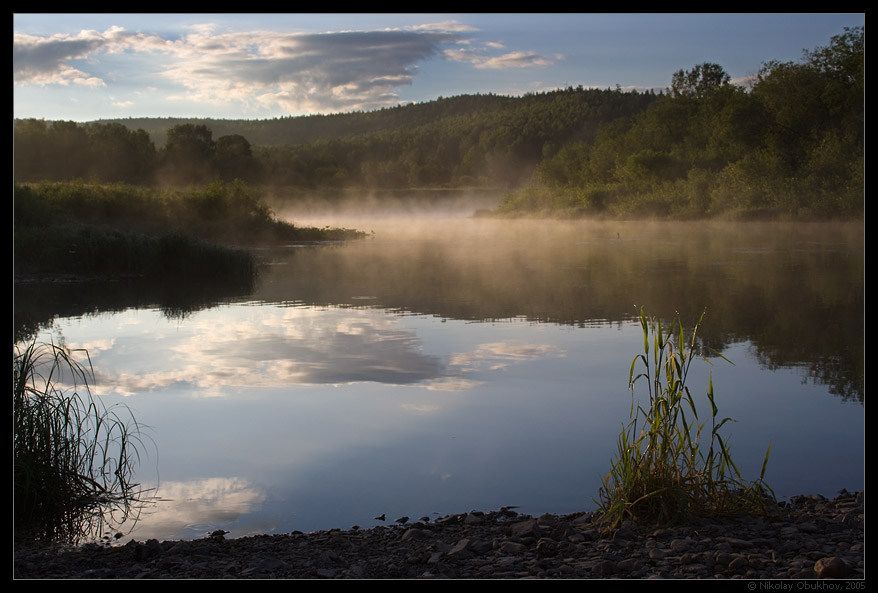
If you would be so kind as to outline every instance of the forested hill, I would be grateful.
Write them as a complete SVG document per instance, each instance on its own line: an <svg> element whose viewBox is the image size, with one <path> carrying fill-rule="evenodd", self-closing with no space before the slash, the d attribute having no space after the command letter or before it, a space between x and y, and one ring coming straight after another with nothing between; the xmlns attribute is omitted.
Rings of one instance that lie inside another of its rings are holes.
<svg viewBox="0 0 878 593"><path fill-rule="evenodd" d="M314 190L343 189L484 188L510 190L500 208L505 213L576 216L717 216L860 217L863 212L864 170L864 28L852 28L832 38L828 46L804 52L800 62L765 62L747 86L734 85L721 65L706 63L670 74L670 87L662 93L575 88L511 97L492 95L467 95L369 112L253 120L123 119L83 123L16 120L14 130L14 173L16 182L81 179L102 182L185 185L237 179L256 185Z"/></svg>
<svg viewBox="0 0 878 593"><path fill-rule="evenodd" d="M765 62L747 88L733 84L720 65L707 63L673 73L670 91L634 118L616 121L602 128L595 142L571 142L539 164L530 187L508 196L500 210L516 214L542 213L582 215L682 217L786 217L822 220L829 218L860 218L864 213L864 28L848 28L827 46L804 52L800 62Z"/></svg>
<svg viewBox="0 0 878 593"><path fill-rule="evenodd" d="M622 115L631 115L644 109L656 95L652 93L622 94L616 91L588 89L577 87L515 97L491 94L461 95L422 103L402 105L374 111L276 118L260 120L239 120L187 118L135 118L100 120L94 123L119 123L130 129L144 129L158 146L164 145L168 129L180 124L206 125L217 137L236 134L246 137L252 145L295 145L346 139L358 136L408 131L427 126L461 135L460 123L474 123L484 128L518 124L536 128L559 128L569 136L594 136L594 130L583 129L585 122L593 124Z"/></svg>
<svg viewBox="0 0 878 593"><path fill-rule="evenodd" d="M356 187L400 189L414 187L517 187L531 175L536 164L570 141L592 141L603 124L640 113L658 97L654 94L577 88L513 97L490 95L467 95L369 112L259 120L157 119L109 120L85 123L20 120L15 127L15 174L17 180L88 178L107 181L191 183L234 177L254 183L314 189Z"/></svg>

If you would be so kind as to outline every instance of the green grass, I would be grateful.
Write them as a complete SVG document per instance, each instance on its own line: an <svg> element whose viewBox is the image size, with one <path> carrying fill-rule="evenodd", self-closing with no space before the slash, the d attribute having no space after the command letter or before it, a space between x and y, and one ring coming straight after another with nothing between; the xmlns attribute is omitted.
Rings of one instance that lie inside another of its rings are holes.
<svg viewBox="0 0 878 593"><path fill-rule="evenodd" d="M14 432L14 528L16 541L44 541L78 543L88 538L97 539L104 533L117 530L126 522L135 523L145 494L132 479L144 445L139 426L128 408L121 406L107 407L90 392L89 381L93 376L90 365L84 367L73 355L87 355L84 351L74 352L62 346L32 342L26 346L14 346L13 359Z"/></svg>
<svg viewBox="0 0 878 593"><path fill-rule="evenodd" d="M245 248L305 242L340 241L364 238L367 234L352 229L300 227L278 219L263 201L258 190L238 181L230 183L217 182L201 188L165 189L116 184L108 185L72 181L14 184L14 271L17 277L62 275L83 278L117 278L142 277L174 282L207 283L251 287L257 276L256 260Z"/></svg>
<svg viewBox="0 0 878 593"><path fill-rule="evenodd" d="M278 219L262 198L261 191L242 182L215 182L202 187L190 187L185 189L90 183L77 180L66 182L15 183L13 190L15 233L28 228L51 229L73 225L112 229L129 233L154 235L168 233L182 233L208 242L239 246L252 245L268 245L287 242L333 241L363 238L366 233L349 229L302 227Z"/></svg>
<svg viewBox="0 0 878 593"><path fill-rule="evenodd" d="M693 517L727 517L745 513L766 513L776 504L775 495L764 479L770 452L770 444L766 453L759 478L752 482L746 482L732 458L728 441L720 433L721 427L734 420L719 417L712 377L708 383L706 397L710 412L709 421L700 420L696 402L687 383L690 366L696 356L697 332L704 315L696 323L688 339L679 317L666 329L658 319L648 317L641 308L639 318L643 333L643 353L633 359L629 374L629 382L632 396L631 419L618 438L618 452L600 490L599 510L601 522L607 530L620 526L625 520L646 521L665 524L685 521ZM637 400L635 387L646 383L647 404L641 405Z"/></svg>

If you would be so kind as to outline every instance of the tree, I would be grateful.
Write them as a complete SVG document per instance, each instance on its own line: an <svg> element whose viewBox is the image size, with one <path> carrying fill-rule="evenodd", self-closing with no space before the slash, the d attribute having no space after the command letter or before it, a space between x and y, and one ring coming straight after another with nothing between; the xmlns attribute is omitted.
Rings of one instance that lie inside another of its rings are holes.
<svg viewBox="0 0 878 593"><path fill-rule="evenodd" d="M215 178L213 158L216 150L216 145L212 137L212 132L206 125L178 124L168 131L167 138L162 160L161 173L168 182L181 184L205 182Z"/></svg>
<svg viewBox="0 0 878 593"><path fill-rule="evenodd" d="M13 150L13 165L14 177L16 181L33 181L46 178L46 166L49 161L47 157L48 151L48 127L45 120L29 119L16 121L14 125Z"/></svg>
<svg viewBox="0 0 878 593"><path fill-rule="evenodd" d="M681 69L673 74L670 92L673 97L688 96L700 97L712 90L729 85L730 77L720 65L713 63L703 63L696 66L691 70L685 72Z"/></svg>
<svg viewBox="0 0 878 593"><path fill-rule="evenodd" d="M178 124L168 131L165 149L167 153L186 158L208 160L214 156L216 146L212 138L212 132L206 125Z"/></svg>
<svg viewBox="0 0 878 593"><path fill-rule="evenodd" d="M845 27L843 34L832 37L829 47L819 47L813 51L806 51L805 56L809 63L822 72L842 78L850 84L864 90L864 27Z"/></svg>
<svg viewBox="0 0 878 593"><path fill-rule="evenodd" d="M60 180L79 178L85 177L88 172L88 138L85 130L74 121L55 121L48 130L48 157L50 165L50 178Z"/></svg>
<svg viewBox="0 0 878 593"><path fill-rule="evenodd" d="M233 134L220 137L216 142L215 157L216 167L221 178L228 181L239 179L251 181L256 177L258 170L258 164L253 157L250 142L240 134Z"/></svg>
<svg viewBox="0 0 878 593"><path fill-rule="evenodd" d="M102 181L134 183L148 181L153 171L156 153L154 145L149 136L144 130L131 131L120 123L96 123L88 127L91 156L90 168L92 176Z"/></svg>

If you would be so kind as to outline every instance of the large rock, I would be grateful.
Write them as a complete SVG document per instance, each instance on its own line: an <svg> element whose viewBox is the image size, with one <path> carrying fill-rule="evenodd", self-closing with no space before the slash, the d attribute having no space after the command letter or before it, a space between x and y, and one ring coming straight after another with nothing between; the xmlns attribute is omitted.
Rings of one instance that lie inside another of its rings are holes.
<svg viewBox="0 0 878 593"><path fill-rule="evenodd" d="M850 568L842 559L835 557L827 557L819 559L815 564L814 569L818 578L844 578L848 576L850 572Z"/></svg>

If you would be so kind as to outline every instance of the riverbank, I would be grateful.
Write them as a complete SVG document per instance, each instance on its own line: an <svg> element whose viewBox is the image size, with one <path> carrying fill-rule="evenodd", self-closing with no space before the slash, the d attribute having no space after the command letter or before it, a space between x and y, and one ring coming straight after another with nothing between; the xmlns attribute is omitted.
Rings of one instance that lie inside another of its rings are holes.
<svg viewBox="0 0 878 593"><path fill-rule="evenodd" d="M132 542L120 547L85 546L74 550L57 547L15 547L14 577L18 579L224 579L649 579L806 579L829 578L864 579L864 493L841 492L832 501L819 495L795 497L780 506L773 518L749 517L726 523L701 521L686 525L665 527L626 525L609 535L601 535L590 513L530 517L511 509L450 515L431 521L413 521L371 528L245 537L226 540L221 534L195 541Z"/></svg>

